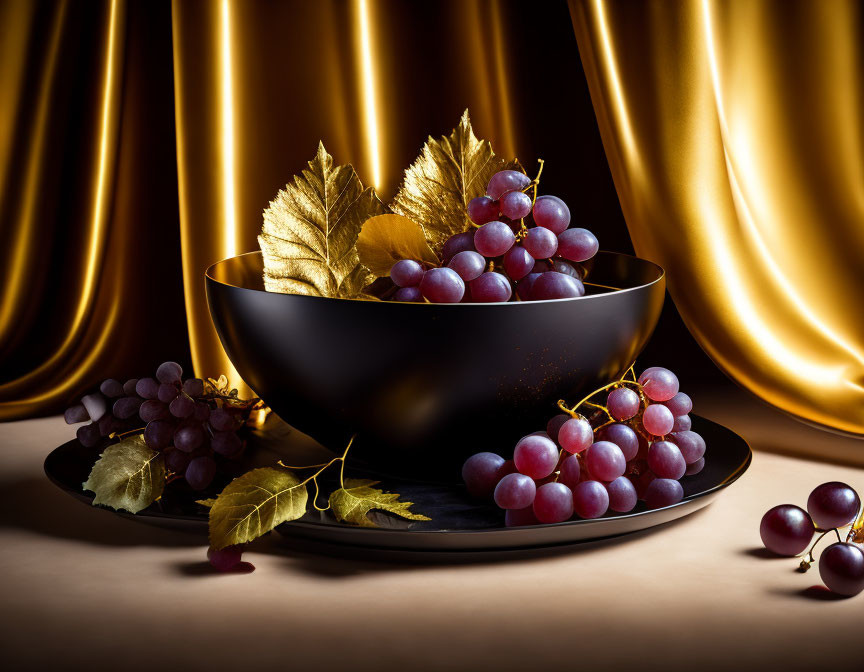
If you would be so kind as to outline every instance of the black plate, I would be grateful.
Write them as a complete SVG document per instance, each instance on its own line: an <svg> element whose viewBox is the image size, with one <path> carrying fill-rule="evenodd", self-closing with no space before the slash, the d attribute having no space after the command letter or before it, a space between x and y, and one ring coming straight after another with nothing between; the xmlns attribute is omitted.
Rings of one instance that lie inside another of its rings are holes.
<svg viewBox="0 0 864 672"><path fill-rule="evenodd" d="M299 520L280 525L277 529L281 534L320 542L373 548L434 551L502 550L548 546L593 540L635 532L678 519L706 506L726 487L738 479L750 465L752 454L746 442L731 430L698 416L693 416L693 430L703 435L707 443L706 466L699 474L682 478L685 496L677 505L654 510L645 510L641 502L632 513L608 515L595 520L575 520L562 523L512 528L503 528L503 513L494 507L471 500L460 486L385 478L380 487L400 493L403 499L414 502L413 510L429 515L433 520L426 522L410 522L384 514L371 514L380 528L357 528L336 522L332 515L312 510ZM195 503L192 491L171 485L158 502L135 515L122 512L114 513L140 522L206 531L207 509ZM80 489L100 451L82 447L76 439L56 448L45 460L45 471L50 480L77 499L89 504L93 496ZM346 471L350 476L373 477L372 473L352 467L349 461Z"/></svg>

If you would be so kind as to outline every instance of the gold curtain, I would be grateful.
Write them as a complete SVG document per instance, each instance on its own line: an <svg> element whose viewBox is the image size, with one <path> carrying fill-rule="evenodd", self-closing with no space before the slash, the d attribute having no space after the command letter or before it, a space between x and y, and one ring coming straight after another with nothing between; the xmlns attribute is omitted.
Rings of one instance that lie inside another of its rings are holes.
<svg viewBox="0 0 864 672"><path fill-rule="evenodd" d="M637 254L662 264L667 269L670 292L689 329L713 360L738 383L776 406L807 421L856 434L864 433L864 313L860 291L864 284L864 113L864 5L856 0L712 0L668 2L606 2L602 0L570 0L571 14L607 157Z"/></svg>

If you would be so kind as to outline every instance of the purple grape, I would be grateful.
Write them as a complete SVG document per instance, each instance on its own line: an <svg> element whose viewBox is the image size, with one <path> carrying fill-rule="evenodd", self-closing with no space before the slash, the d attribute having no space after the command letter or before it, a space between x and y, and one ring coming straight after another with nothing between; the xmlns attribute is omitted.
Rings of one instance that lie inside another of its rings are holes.
<svg viewBox="0 0 864 672"><path fill-rule="evenodd" d="M67 424L75 424L85 422L90 419L87 411L83 404L79 403L67 409L64 413L64 419Z"/></svg>
<svg viewBox="0 0 864 672"><path fill-rule="evenodd" d="M105 437L120 429L122 425L111 413L105 413L97 423L102 437Z"/></svg>
<svg viewBox="0 0 864 672"><path fill-rule="evenodd" d="M654 478L646 488L643 498L648 508L653 509L660 508L673 505L681 501L683 497L683 488L677 480L660 478Z"/></svg>
<svg viewBox="0 0 864 672"><path fill-rule="evenodd" d="M569 226L571 215L568 207L564 201L556 196L548 195L537 197L533 207L533 217L537 226L546 228L556 234L560 234Z"/></svg>
<svg viewBox="0 0 864 672"><path fill-rule="evenodd" d="M170 413L167 405L155 399L150 399L143 402L138 410L139 416L143 422L148 423L157 420L163 420L170 417Z"/></svg>
<svg viewBox="0 0 864 672"><path fill-rule="evenodd" d="M541 275L541 273L530 273L517 284L517 293L522 301L528 301L532 300L531 292L536 281Z"/></svg>
<svg viewBox="0 0 864 672"><path fill-rule="evenodd" d="M118 418L123 419L127 419L131 418L138 413L143 401L140 397L134 396L118 398L113 405L112 412Z"/></svg>
<svg viewBox="0 0 864 672"><path fill-rule="evenodd" d="M505 255L503 260L504 268L508 276L513 280L520 280L530 273L533 268L535 261L523 246L519 245L514 245Z"/></svg>
<svg viewBox="0 0 864 672"><path fill-rule="evenodd" d="M640 406L640 398L638 394L631 389L624 387L614 389L608 394L606 405L612 417L616 420L622 421L627 420L633 417L638 413Z"/></svg>
<svg viewBox="0 0 864 672"><path fill-rule="evenodd" d="M662 403L670 409L674 416L683 416L689 414L692 410L693 406L691 398L686 394L682 392L677 392L672 398Z"/></svg>
<svg viewBox="0 0 864 672"><path fill-rule="evenodd" d="M554 471L558 461L558 451L556 445L550 438L535 434L524 437L517 444L514 451L514 462L519 472L532 478L539 479L547 477Z"/></svg>
<svg viewBox="0 0 864 672"><path fill-rule="evenodd" d="M512 297L512 290L509 282L506 277L499 273L495 272L485 272L470 283L472 301L480 303L497 302L506 302Z"/></svg>
<svg viewBox="0 0 864 672"><path fill-rule="evenodd" d="M494 498L496 505L503 509L523 509L533 504L536 491L536 485L530 477L520 473L512 473L504 476L495 487Z"/></svg>
<svg viewBox="0 0 864 672"><path fill-rule="evenodd" d="M571 453L577 453L585 450L591 446L594 440L593 429L588 421L584 418L571 418L564 422L560 428L558 434L558 441L564 450Z"/></svg>
<svg viewBox="0 0 864 672"><path fill-rule="evenodd" d="M673 443L669 441L658 441L651 444L649 449L647 458L649 466L654 474L660 478L677 480L684 476L687 466L684 458L678 447Z"/></svg>
<svg viewBox="0 0 864 672"><path fill-rule="evenodd" d="M822 553L819 560L819 568L820 576L827 587L836 594L846 596L854 596L864 591L864 550L850 543L842 543L838 542L827 547Z"/></svg>
<svg viewBox="0 0 864 672"><path fill-rule="evenodd" d="M593 257L597 252L599 248L599 243L596 237L588 230L581 228L572 228L562 232L558 236L558 255L568 260L576 262L583 262Z"/></svg>
<svg viewBox="0 0 864 672"><path fill-rule="evenodd" d="M460 252L465 251L476 251L474 244L474 231L468 231L451 236L445 243L442 249L442 253L445 264L454 256Z"/></svg>
<svg viewBox="0 0 864 672"><path fill-rule="evenodd" d="M108 398L117 398L123 396L124 392L123 385L118 381L114 379L107 379L100 384L100 392Z"/></svg>
<svg viewBox="0 0 864 672"><path fill-rule="evenodd" d="M223 408L215 408L210 414L209 423L214 430L219 431L232 431L235 427L235 421L234 416Z"/></svg>
<svg viewBox="0 0 864 672"><path fill-rule="evenodd" d="M87 411L89 418L94 421L98 421L107 411L107 402L104 396L98 393L83 396L81 402Z"/></svg>
<svg viewBox="0 0 864 672"><path fill-rule="evenodd" d="M226 457L232 457L238 454L242 448L242 442L235 432L218 432L213 435L211 442L212 447L215 452Z"/></svg>
<svg viewBox="0 0 864 672"><path fill-rule="evenodd" d="M535 261L532 271L532 273L544 273L553 270L552 264L550 264L549 260L543 259L539 259Z"/></svg>
<svg viewBox="0 0 864 672"><path fill-rule="evenodd" d="M456 272L448 268L433 268L426 272L420 285L420 290L425 298L434 303L458 303L463 297L465 290L465 283Z"/></svg>
<svg viewBox="0 0 864 672"><path fill-rule="evenodd" d="M168 420L155 420L148 423L144 432L144 440L148 447L154 450L162 450L172 444L174 432L174 423Z"/></svg>
<svg viewBox="0 0 864 672"><path fill-rule="evenodd" d="M560 414L552 417L547 423L546 431L551 440L559 443L559 432L564 423L572 418L567 414Z"/></svg>
<svg viewBox="0 0 864 672"><path fill-rule="evenodd" d="M552 266L551 270L567 275L581 281L582 279L582 274L580 269L565 261L560 259L554 259L552 262Z"/></svg>
<svg viewBox="0 0 864 672"><path fill-rule="evenodd" d="M96 446L100 442L102 437L99 428L98 423L92 422L81 426L77 429L76 434L78 440L84 447L89 448Z"/></svg>
<svg viewBox="0 0 864 672"><path fill-rule="evenodd" d="M182 388L185 393L191 397L201 397L204 393L204 381L199 378L191 378L184 381Z"/></svg>
<svg viewBox="0 0 864 672"><path fill-rule="evenodd" d="M859 496L853 488L843 482L828 482L820 485L813 490L807 499L807 510L816 528L827 529L842 527L852 522L858 513L861 503Z"/></svg>
<svg viewBox="0 0 864 672"><path fill-rule="evenodd" d="M169 410L172 415L177 418L186 418L192 415L195 409L195 403L190 397L183 395L179 395L169 404Z"/></svg>
<svg viewBox="0 0 864 672"><path fill-rule="evenodd" d="M178 363L169 361L162 363L157 369L156 374L156 378L160 383L176 384L180 384L182 377L182 368Z"/></svg>
<svg viewBox="0 0 864 672"><path fill-rule="evenodd" d="M679 382L674 373L662 367L650 367L641 374L638 381L642 387L643 391L648 398L656 402L663 402L673 399L678 392L679 388Z"/></svg>
<svg viewBox="0 0 864 672"><path fill-rule="evenodd" d="M585 455L587 468L593 477L603 481L611 481L623 475L627 468L626 460L622 451L616 444L606 441L597 441L588 448Z"/></svg>
<svg viewBox="0 0 864 672"><path fill-rule="evenodd" d="M198 401L195 405L195 410L193 414L193 417L196 421L203 422L208 420L210 416L211 410L209 404L205 401Z"/></svg>
<svg viewBox="0 0 864 672"><path fill-rule="evenodd" d="M607 441L618 445L624 455L626 461L630 461L636 458L639 448L639 442L637 434L632 428L625 424L615 423L608 426L601 430L598 436L600 440Z"/></svg>
<svg viewBox="0 0 864 672"><path fill-rule="evenodd" d="M222 549L209 548L207 554L208 560L215 569L221 572L226 572L231 570L238 566L241 562L242 556L242 551L240 546L229 546Z"/></svg>
<svg viewBox="0 0 864 672"><path fill-rule="evenodd" d="M217 465L211 457L203 456L191 460L185 472L185 478L187 482L193 490L202 490L208 486L212 481L216 473Z"/></svg>
<svg viewBox="0 0 864 672"><path fill-rule="evenodd" d="M705 465L705 458L700 458L694 462L687 465L685 475L694 475L700 473L703 469Z"/></svg>
<svg viewBox="0 0 864 672"><path fill-rule="evenodd" d="M580 483L573 488L573 494L574 510L579 517L585 519L592 519L601 517L606 513L609 507L609 495L605 486L596 480L588 480Z"/></svg>
<svg viewBox="0 0 864 672"><path fill-rule="evenodd" d="M501 456L490 452L481 452L469 457L462 467L462 478L470 495L479 498L487 498L491 496L497 483L503 476L501 471L506 462Z"/></svg>
<svg viewBox="0 0 864 672"><path fill-rule="evenodd" d="M505 511L505 526L508 527L531 525L539 524L539 522L534 514L533 506L529 505L523 509L509 509Z"/></svg>
<svg viewBox="0 0 864 672"><path fill-rule="evenodd" d="M527 252L535 259L546 259L552 257L556 252L558 248L558 240L556 235L550 230L546 228L537 226L529 230L522 243Z"/></svg>
<svg viewBox="0 0 864 672"><path fill-rule="evenodd" d="M145 399L156 399L158 395L159 384L154 378L144 378L137 381L135 388L137 395Z"/></svg>
<svg viewBox="0 0 864 672"><path fill-rule="evenodd" d="M175 432L173 439L173 444L175 448L186 453L191 453L201 446L204 442L205 434L201 425L193 424L180 426Z"/></svg>
<svg viewBox="0 0 864 672"><path fill-rule="evenodd" d="M166 468L175 473L184 473L191 459L190 455L180 450L175 449L166 452L165 457Z"/></svg>
<svg viewBox="0 0 864 672"><path fill-rule="evenodd" d="M177 385L163 383L159 385L159 389L157 395L158 400L167 404L173 401L179 395L179 389Z"/></svg>
<svg viewBox="0 0 864 672"><path fill-rule="evenodd" d="M395 263L390 270L390 279L399 287L411 287L419 285L424 275L424 269L418 262L411 260L403 259Z"/></svg>
<svg viewBox="0 0 864 672"><path fill-rule="evenodd" d="M493 199L486 196L481 196L472 199L468 204L467 209L467 213L472 222L478 225L482 225L498 218L499 210L499 204Z"/></svg>
<svg viewBox="0 0 864 672"><path fill-rule="evenodd" d="M501 196L507 192L516 190L520 191L529 185L531 180L528 176L521 172L513 170L504 170L494 174L489 181L486 191L486 195L495 201L499 200Z"/></svg>
<svg viewBox="0 0 864 672"><path fill-rule="evenodd" d="M689 415L683 415L674 417L674 422L672 430L673 434L674 433L685 431L689 431L692 426L692 421Z"/></svg>
<svg viewBox="0 0 864 672"><path fill-rule="evenodd" d="M788 556L794 556L802 552L809 544L815 531L814 524L808 513L796 505L785 504L776 506L767 511L761 519L760 528L760 535L763 543L767 549L779 555Z"/></svg>
<svg viewBox="0 0 864 672"><path fill-rule="evenodd" d="M569 455L562 460L560 464L559 481L572 489L581 481L581 465L579 459L576 455Z"/></svg>
<svg viewBox="0 0 864 672"><path fill-rule="evenodd" d="M565 484L557 482L548 482L537 489L533 505L534 514L541 523L558 523L568 520L573 514L573 493Z"/></svg>
<svg viewBox="0 0 864 672"><path fill-rule="evenodd" d="M134 396L137 394L136 387L139 379L128 379L123 385L123 391L126 396Z"/></svg>
<svg viewBox="0 0 864 672"><path fill-rule="evenodd" d="M621 476L605 485L609 496L609 508L614 511L622 513L631 511L636 505L638 499L636 489L632 481L624 476Z"/></svg>
<svg viewBox="0 0 864 672"><path fill-rule="evenodd" d="M519 220L527 216L531 212L532 206L531 198L526 194L521 191L516 190L505 193L500 199L500 212L505 216L512 220Z"/></svg>
<svg viewBox="0 0 864 672"><path fill-rule="evenodd" d="M416 302L423 303L424 301L423 295L419 287L405 287L397 290L393 296L393 301L406 302Z"/></svg>
<svg viewBox="0 0 864 672"><path fill-rule="evenodd" d="M582 284L579 280L563 274L552 271L541 274L534 282L531 288L531 300L546 300L570 298L575 298L584 295L584 288Z"/></svg>
<svg viewBox="0 0 864 672"><path fill-rule="evenodd" d="M676 432L671 435L670 439L679 449L687 464L692 464L702 458L706 449L706 445L704 439L696 432L685 430L686 431Z"/></svg>
<svg viewBox="0 0 864 672"><path fill-rule="evenodd" d="M477 278L484 272L486 264L486 260L482 255L477 252L471 251L464 251L457 254L448 262L447 266L453 270L466 282L472 281Z"/></svg>
<svg viewBox="0 0 864 672"><path fill-rule="evenodd" d="M656 436L664 436L671 433L674 425L674 418L668 408L660 404L649 404L643 412L642 419L642 424L645 430L649 433Z"/></svg>
<svg viewBox="0 0 864 672"><path fill-rule="evenodd" d="M474 243L477 252L486 257L492 258L500 256L506 253L513 245L515 241L515 235L509 226L503 222L499 221L492 221L482 226L475 232L474 239Z"/></svg>

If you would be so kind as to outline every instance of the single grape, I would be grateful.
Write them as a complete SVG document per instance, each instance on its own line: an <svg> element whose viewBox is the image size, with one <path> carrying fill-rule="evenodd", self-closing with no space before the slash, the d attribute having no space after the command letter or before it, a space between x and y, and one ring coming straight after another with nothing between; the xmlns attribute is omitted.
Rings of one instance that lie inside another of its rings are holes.
<svg viewBox="0 0 864 672"><path fill-rule="evenodd" d="M575 455L568 455L560 462L559 479L560 482L572 489L582 480L582 471L579 458Z"/></svg>
<svg viewBox="0 0 864 672"><path fill-rule="evenodd" d="M105 413L97 423L99 428L100 434L103 437L109 436L113 432L118 431L122 428L122 424L110 413Z"/></svg>
<svg viewBox="0 0 864 672"><path fill-rule="evenodd" d="M201 446L204 441L205 435L203 428L198 424L190 424L179 427L175 432L173 439L173 444L175 448L186 453L191 453Z"/></svg>
<svg viewBox="0 0 864 672"><path fill-rule="evenodd" d="M198 401L195 405L195 410L193 413L193 418L198 421L201 422L207 421L209 419L211 411L209 404L205 401Z"/></svg>
<svg viewBox="0 0 864 672"><path fill-rule="evenodd" d="M583 228L572 228L558 234L558 255L568 260L576 262L583 262L593 257L597 252L599 248L599 243L594 234Z"/></svg>
<svg viewBox="0 0 864 672"><path fill-rule="evenodd" d="M498 218L499 212L499 203L487 196L481 196L472 199L468 204L467 209L467 213L472 222L478 225L482 225Z"/></svg>
<svg viewBox="0 0 864 672"><path fill-rule="evenodd" d="M184 381L182 388L185 393L191 397L201 397L204 393L204 381L199 378L191 378Z"/></svg>
<svg viewBox="0 0 864 672"><path fill-rule="evenodd" d="M671 433L674 425L674 418L668 408L660 404L649 404L643 412L642 419L642 425L647 432L655 436L664 436Z"/></svg>
<svg viewBox="0 0 864 672"><path fill-rule="evenodd" d="M242 551L240 546L229 546L222 549L209 548L207 554L208 560L215 569L221 572L226 572L231 570L241 564Z"/></svg>
<svg viewBox="0 0 864 672"><path fill-rule="evenodd" d="M177 418L185 418L191 416L195 409L195 402L189 397L185 395L179 395L169 404L169 410L172 415Z"/></svg>
<svg viewBox="0 0 864 672"><path fill-rule="evenodd" d="M643 391L647 397L653 401L662 402L670 400L678 393L679 387L679 382L674 373L662 367L651 367L643 372L639 378L638 382L642 385Z"/></svg>
<svg viewBox="0 0 864 672"><path fill-rule="evenodd" d="M675 416L672 431L673 433L685 431L689 431L692 426L692 421L689 415Z"/></svg>
<svg viewBox="0 0 864 672"><path fill-rule="evenodd" d="M655 475L660 478L677 480L684 476L687 465L681 452L675 444L669 441L658 441L651 444L649 449L647 458L649 466Z"/></svg>
<svg viewBox="0 0 864 672"><path fill-rule="evenodd" d="M456 272L448 268L433 268L426 272L421 282L420 289L426 299L434 303L458 303L462 298L465 292L465 283Z"/></svg>
<svg viewBox="0 0 864 672"><path fill-rule="evenodd" d="M114 379L107 379L100 384L100 392L105 396L109 398L117 398L123 396L124 392L123 385L118 381Z"/></svg>
<svg viewBox="0 0 864 672"><path fill-rule="evenodd" d="M208 486L212 481L216 473L217 465L211 457L203 456L191 460L185 472L185 479L192 489L197 490L202 490Z"/></svg>
<svg viewBox="0 0 864 672"><path fill-rule="evenodd" d="M565 422L571 419L571 416L563 413L552 417L547 423L546 431L551 440L555 441L557 444L559 441L559 431Z"/></svg>
<svg viewBox="0 0 864 672"><path fill-rule="evenodd" d="M705 458L700 458L692 463L688 464L686 470L685 475L694 475L700 473L703 469L705 465Z"/></svg>
<svg viewBox="0 0 864 672"><path fill-rule="evenodd" d="M780 555L789 556L795 556L807 548L813 536L815 529L813 522L808 513L798 506L787 504L776 506L767 511L761 519L760 528L760 535L763 543L767 549Z"/></svg>
<svg viewBox="0 0 864 672"><path fill-rule="evenodd" d="M558 441L564 450L571 453L577 453L585 450L590 447L594 440L593 429L587 419L581 417L577 418L570 418L563 423L560 428L558 434Z"/></svg>
<svg viewBox="0 0 864 672"><path fill-rule="evenodd" d="M107 411L107 402L104 396L98 393L83 396L81 402L87 411L89 418L94 421L98 421Z"/></svg>
<svg viewBox="0 0 864 672"><path fill-rule="evenodd" d="M531 291L535 282L541 275L541 273L531 273L524 277L517 285L517 293L520 299L527 301L533 300L531 296Z"/></svg>
<svg viewBox="0 0 864 672"><path fill-rule="evenodd" d="M232 457L237 455L242 448L242 442L235 432L231 431L227 432L216 432L213 436L211 442L212 447L215 452L226 457Z"/></svg>
<svg viewBox="0 0 864 672"><path fill-rule="evenodd" d="M548 272L553 270L552 264L550 264L549 260L543 259L536 259L531 273L543 273Z"/></svg>
<svg viewBox="0 0 864 672"><path fill-rule="evenodd" d="M474 243L477 252L488 258L501 256L507 252L513 245L515 241L515 235L508 225L500 221L492 221L482 226L475 232L474 239Z"/></svg>
<svg viewBox="0 0 864 672"><path fill-rule="evenodd" d="M156 380L162 383L167 383L180 384L182 377L182 368L177 362L163 362L157 369L156 374Z"/></svg>
<svg viewBox="0 0 864 672"><path fill-rule="evenodd" d="M494 174L491 178L487 186L486 195L492 199L497 201L507 192L516 190L520 191L529 185L531 180L528 176L521 172L513 170L504 170Z"/></svg>
<svg viewBox="0 0 864 672"><path fill-rule="evenodd" d="M159 384L154 378L144 378L138 380L135 387L137 395L145 399L156 399L158 395Z"/></svg>
<svg viewBox="0 0 864 672"><path fill-rule="evenodd" d="M566 261L557 258L552 260L552 265L551 270L567 275L581 281L583 278L580 269Z"/></svg>
<svg viewBox="0 0 864 672"><path fill-rule="evenodd" d="M636 505L638 499L636 489L631 480L624 476L622 476L604 485L609 495L609 508L614 511L622 513L631 511Z"/></svg>
<svg viewBox="0 0 864 672"><path fill-rule="evenodd" d="M505 216L512 220L519 220L527 216L531 212L532 206L531 198L526 194L520 191L508 191L500 199L500 212Z"/></svg>
<svg viewBox="0 0 864 672"><path fill-rule="evenodd" d="M636 415L640 407L640 396L634 391L626 387L621 387L612 390L608 395L606 405L612 417L617 420L621 421L630 419Z"/></svg>
<svg viewBox="0 0 864 672"><path fill-rule="evenodd" d="M424 269L417 261L404 259L395 263L390 270L390 279L399 287L411 287L419 285L424 275Z"/></svg>
<svg viewBox="0 0 864 672"><path fill-rule="evenodd" d="M569 226L571 215L568 207L564 201L556 196L548 195L537 197L533 207L533 217L536 224L541 227L547 228L556 234L560 234Z"/></svg>
<svg viewBox="0 0 864 672"><path fill-rule="evenodd" d="M646 486L643 498L648 508L653 509L670 506L679 502L683 499L683 488L677 480L660 478L655 478Z"/></svg>
<svg viewBox="0 0 864 672"><path fill-rule="evenodd" d="M639 440L635 431L627 425L619 423L615 423L607 426L598 433L598 439L616 444L621 449L626 461L630 461L636 458L639 448Z"/></svg>
<svg viewBox="0 0 864 672"><path fill-rule="evenodd" d="M179 389L177 385L161 383L157 395L158 400L167 404L174 400L179 395Z"/></svg>
<svg viewBox="0 0 864 672"><path fill-rule="evenodd" d="M479 498L487 498L492 495L495 487L503 475L501 471L505 464L504 458L494 453L488 452L481 452L469 457L462 467L462 478L469 493L473 496Z"/></svg>
<svg viewBox="0 0 864 672"><path fill-rule="evenodd" d="M505 461L500 471L500 478L512 473L518 473L514 461L511 459Z"/></svg>
<svg viewBox="0 0 864 672"><path fill-rule="evenodd" d="M155 399L148 399L141 404L138 412L140 417L143 422L148 423L153 421L166 419L170 417L170 413L167 405Z"/></svg>
<svg viewBox="0 0 864 672"><path fill-rule="evenodd" d="M605 486L601 483L595 480L587 480L580 483L573 488L573 495L574 509L576 513L580 518L587 519L599 518L605 514L609 507L609 495Z"/></svg>
<svg viewBox="0 0 864 672"><path fill-rule="evenodd" d="M586 452L586 466L593 477L603 481L611 481L623 475L626 470L626 460L622 451L616 444L606 441L599 441L592 444Z"/></svg>
<svg viewBox="0 0 864 672"><path fill-rule="evenodd" d="M134 396L130 396L126 397L121 397L115 401L112 408L112 412L117 418L124 419L129 419L138 413L143 401L140 397Z"/></svg>
<svg viewBox="0 0 864 672"><path fill-rule="evenodd" d="M682 392L677 392L671 399L661 402L670 409L674 416L683 416L689 414L692 410L693 406L691 398L686 394Z"/></svg>
<svg viewBox="0 0 864 672"><path fill-rule="evenodd" d="M493 272L486 272L470 283L472 301L481 303L494 302L506 302L511 298L512 292L510 284L506 277L499 273Z"/></svg>
<svg viewBox="0 0 864 672"><path fill-rule="evenodd" d="M406 302L424 302L423 295L419 287L408 287L404 288L399 288L393 295L393 301Z"/></svg>
<svg viewBox="0 0 864 672"><path fill-rule="evenodd" d="M169 420L155 420L148 423L145 429L143 437L147 446L154 450L162 450L170 445L173 439L174 431L174 423Z"/></svg>
<svg viewBox="0 0 864 672"><path fill-rule="evenodd" d="M126 396L134 396L137 394L136 387L139 379L128 379L123 385L123 391Z"/></svg>
<svg viewBox="0 0 864 672"><path fill-rule="evenodd" d="M465 251L476 251L474 244L474 231L468 231L451 236L444 244L442 251L442 255L446 264L454 256L460 252Z"/></svg>
<svg viewBox="0 0 864 672"><path fill-rule="evenodd" d="M165 463L167 468L172 472L180 474L184 473L191 459L192 459L190 455L180 450L174 449L166 452L165 455Z"/></svg>
<svg viewBox="0 0 864 672"><path fill-rule="evenodd" d="M476 279L484 272L486 264L486 260L482 255L477 252L471 251L464 251L457 254L448 262L447 266L453 270L466 282Z"/></svg>
<svg viewBox="0 0 864 672"><path fill-rule="evenodd" d="M696 462L704 456L706 448L705 440L698 433L688 430L678 432L674 432L669 439L678 447L687 464L692 464Z"/></svg>
<svg viewBox="0 0 864 672"><path fill-rule="evenodd" d="M820 576L827 587L836 594L846 596L854 596L864 591L864 550L854 544L837 542L827 547L822 553L819 560L819 568Z"/></svg>
<svg viewBox="0 0 864 672"><path fill-rule="evenodd" d="M541 274L534 282L531 288L531 300L545 300L571 298L581 297L584 293L584 288L582 284L579 280L563 274L552 271Z"/></svg>
<svg viewBox="0 0 864 672"><path fill-rule="evenodd" d="M530 477L520 473L512 473L504 476L495 487L494 498L496 505L503 509L523 509L533 504L536 491L536 485Z"/></svg>
<svg viewBox="0 0 864 672"><path fill-rule="evenodd" d="M90 424L82 425L77 429L76 434L78 440L84 447L89 448L96 446L101 440L102 436L97 422L91 422Z"/></svg>
<svg viewBox="0 0 864 672"><path fill-rule="evenodd" d="M83 404L79 403L67 409L64 413L64 419L67 424L75 424L85 422L90 419L87 411Z"/></svg>
<svg viewBox="0 0 864 672"><path fill-rule="evenodd" d="M541 523L556 523L568 520L574 513L573 494L569 487L560 482L549 482L538 488L533 504L534 514Z"/></svg>
<svg viewBox="0 0 864 672"><path fill-rule="evenodd" d="M505 255L503 260L504 268L508 276L513 280L517 281L522 279L530 273L533 268L535 262L533 257L529 254L525 248L517 244L512 247Z"/></svg>
<svg viewBox="0 0 864 672"><path fill-rule="evenodd" d="M551 257L556 253L558 246L558 240L556 235L550 230L543 227L534 227L529 230L522 243L525 248L534 259L546 259Z"/></svg>
<svg viewBox="0 0 864 672"><path fill-rule="evenodd" d="M505 511L505 525L508 527L531 525L539 524L539 522L534 514L533 507L530 505L523 509L509 509Z"/></svg>
<svg viewBox="0 0 864 672"><path fill-rule="evenodd" d="M558 461L558 451L556 445L550 438L538 435L528 435L520 440L516 445L514 452L514 462L519 472L534 479L544 478L554 471Z"/></svg>
<svg viewBox="0 0 864 672"><path fill-rule="evenodd" d="M644 500L648 486L657 478L647 467L647 463L646 462L645 470L630 479L636 489L639 499Z"/></svg>
<svg viewBox="0 0 864 672"><path fill-rule="evenodd" d="M839 482L827 482L816 487L809 496L807 502L807 510L816 527L822 529L830 529L844 526L852 522L857 515L861 504L859 496L855 490L845 483Z"/></svg>
<svg viewBox="0 0 864 672"><path fill-rule="evenodd" d="M235 421L234 416L223 408L218 408L211 411L209 421L209 423L214 430L221 431L229 431L234 429L235 425Z"/></svg>

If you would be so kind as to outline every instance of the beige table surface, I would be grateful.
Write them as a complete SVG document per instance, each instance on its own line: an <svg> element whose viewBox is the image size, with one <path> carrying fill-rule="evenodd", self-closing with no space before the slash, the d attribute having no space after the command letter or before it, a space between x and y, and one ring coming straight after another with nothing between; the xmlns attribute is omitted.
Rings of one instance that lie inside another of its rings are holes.
<svg viewBox="0 0 864 672"><path fill-rule="evenodd" d="M49 483L41 471L45 454L71 436L61 417L0 424L0 593L3 607L0 628L0 666L6 669L273 669L540 670L560 669L685 670L864 670L864 651L860 644L864 615L864 596L837 600L814 588L819 573L796 574L794 559L766 559L759 550L758 522L763 512L779 502L804 503L811 487L828 480L844 480L864 492L864 469L806 460L765 451L815 446L828 454L861 460L864 445L802 426L734 392L699 401L699 411L740 431L756 450L751 470L706 510L648 533L505 560L465 563L404 564L378 559L319 555L273 536L257 541L246 556L258 569L249 575L214 575L203 571L204 543L194 535L138 524L78 503Z"/></svg>

